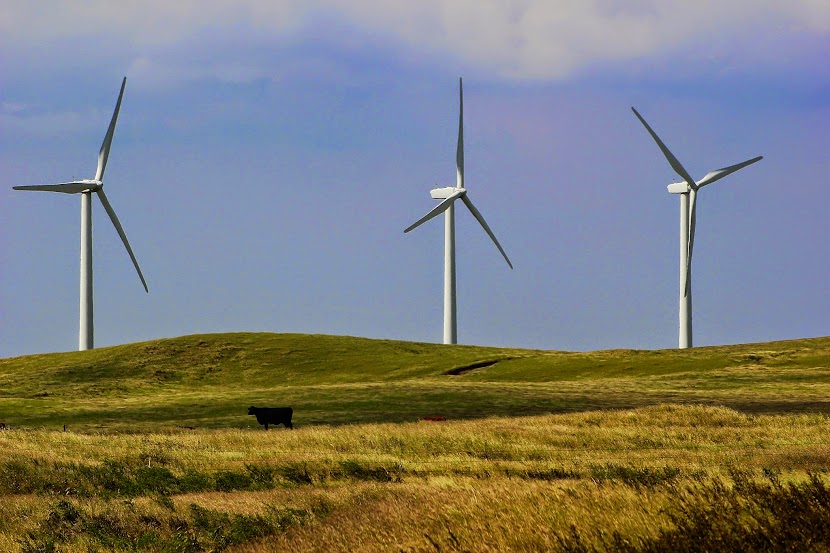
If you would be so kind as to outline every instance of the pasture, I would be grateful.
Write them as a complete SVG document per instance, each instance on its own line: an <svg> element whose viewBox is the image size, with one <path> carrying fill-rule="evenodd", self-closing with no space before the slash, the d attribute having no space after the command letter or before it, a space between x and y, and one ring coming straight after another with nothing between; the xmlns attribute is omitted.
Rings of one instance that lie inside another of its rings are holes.
<svg viewBox="0 0 830 553"><path fill-rule="evenodd" d="M341 550L346 551L640 551L722 549L765 550L772 544L795 545L794 550L830 549L830 418L830 342L828 338L688 350L571 353L425 344L310 335L226 334L194 336L93 350L0 360L0 419L12 429L0 433L0 551L203 551ZM249 405L293 406L295 430L264 430L246 413ZM419 421L430 416L447 417L447 422Z"/></svg>

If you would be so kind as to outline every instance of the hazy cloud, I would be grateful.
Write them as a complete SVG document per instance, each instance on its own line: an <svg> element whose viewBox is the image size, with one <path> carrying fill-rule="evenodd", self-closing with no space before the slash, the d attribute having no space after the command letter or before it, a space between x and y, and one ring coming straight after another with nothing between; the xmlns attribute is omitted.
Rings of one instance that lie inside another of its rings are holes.
<svg viewBox="0 0 830 553"><path fill-rule="evenodd" d="M825 0L730 0L630 0L624 3L610 0L441 0L395 1L359 0L162 0L111 2L106 0L68 1L49 0L13 3L0 8L0 34L8 40L30 42L95 34L106 40L124 41L138 50L137 67L164 69L143 57L142 48L175 45L195 35L260 32L269 37L293 36L323 18L335 18L415 51L449 56L463 62L475 64L493 76L518 79L556 79L592 64L664 53L691 43L700 44L732 34L751 36L762 45L764 31L783 28L793 32L830 33L830 4ZM256 78L260 71L255 66L238 69L214 67L211 71L232 82Z"/></svg>
<svg viewBox="0 0 830 553"><path fill-rule="evenodd" d="M375 2L343 1L338 3L341 9L355 20L386 32L416 48L427 47L446 52L487 68L502 76L518 78L556 78L593 63L662 53L693 42L698 46L715 37L779 27L820 32L830 31L830 3L817 0L804 0L785 3L772 1L640 0L621 2L606 0L528 0L511 2L471 0L422 0L418 2L391 3L378 10L369 9Z"/></svg>
<svg viewBox="0 0 830 553"><path fill-rule="evenodd" d="M304 2L292 1L240 0L179 0L172 2L165 0L126 0L122 2L112 2L108 0L34 0L26 2L6 3L0 10L0 33L16 40L31 41L93 35L108 39L122 40L135 45L152 45L176 43L203 29L217 29L244 23L281 33L285 33L296 27L309 12ZM102 48L106 48L106 41L102 41Z"/></svg>

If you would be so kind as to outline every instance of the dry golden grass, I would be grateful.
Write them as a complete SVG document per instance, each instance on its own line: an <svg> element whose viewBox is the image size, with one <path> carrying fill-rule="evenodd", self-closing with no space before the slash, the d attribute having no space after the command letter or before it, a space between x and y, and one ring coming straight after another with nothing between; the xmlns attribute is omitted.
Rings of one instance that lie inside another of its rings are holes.
<svg viewBox="0 0 830 553"><path fill-rule="evenodd" d="M789 470L819 468L830 456L830 419L824 415L746 415L730 409L716 407L663 405L644 409L460 421L304 427L293 431L185 430L164 433L130 434L56 432L39 430L0 432L0 462L29 459L45 463L99 464L107 460L169 467L173 471L238 469L248 464L304 463L311 469L324 470L348 459L388 467L402 465L407 474L427 475L461 471L475 475L479 469L502 471L539 466L555 466L578 472L598 463L624 463L631 466L660 466L667 464L688 470L732 465L766 466Z"/></svg>
<svg viewBox="0 0 830 553"><path fill-rule="evenodd" d="M626 535L651 535L665 522L660 520L665 501L665 492L642 490L607 483L583 482L543 482L509 479L501 477L486 480L456 477L423 480L392 487L374 485L351 500L351 508L267 539L263 542L240 546L236 551L252 552L281 550L304 551L429 551L442 550L497 551L543 551L557 549L556 532L566 534L574 522L586 536L599 532L617 530Z"/></svg>
<svg viewBox="0 0 830 553"><path fill-rule="evenodd" d="M604 550L613 533L641 544L673 525L668 514L679 500L720 479L728 480L737 468L761 480L765 474L785 482L805 482L809 474L830 471L830 419L823 415L747 415L727 408L663 405L644 409L460 421L306 427L293 431L188 430L147 434L106 434L39 431L0 431L0 467L5 471L0 506L0 551L33 551L52 542L61 551L138 550L339 551L531 551L563 549L573 530L586 547ZM66 534L65 542L55 537L54 527ZM110 470L125 483L112 481Z"/></svg>

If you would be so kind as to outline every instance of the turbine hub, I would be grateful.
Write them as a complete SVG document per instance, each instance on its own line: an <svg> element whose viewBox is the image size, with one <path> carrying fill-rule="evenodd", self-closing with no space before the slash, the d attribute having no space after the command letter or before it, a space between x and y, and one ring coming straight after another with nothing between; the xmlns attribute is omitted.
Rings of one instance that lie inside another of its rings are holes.
<svg viewBox="0 0 830 553"><path fill-rule="evenodd" d="M92 179L83 179L77 182L80 184L88 185L88 189L83 192L94 192L101 189L103 185L103 182L98 180Z"/></svg>

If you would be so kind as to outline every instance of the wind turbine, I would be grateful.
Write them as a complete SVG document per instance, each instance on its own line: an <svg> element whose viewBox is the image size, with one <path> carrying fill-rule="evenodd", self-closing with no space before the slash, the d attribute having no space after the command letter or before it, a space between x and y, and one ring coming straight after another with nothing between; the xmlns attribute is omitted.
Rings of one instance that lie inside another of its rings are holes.
<svg viewBox="0 0 830 553"><path fill-rule="evenodd" d="M669 184L667 188L669 193L680 195L680 276L679 311L679 348L692 348L692 310L691 267L696 219L697 194L701 188L764 158L759 156L731 166L709 172L702 179L695 181L633 106L632 111L644 126L665 156L674 171L682 178L683 182Z"/></svg>
<svg viewBox="0 0 830 553"><path fill-rule="evenodd" d="M126 83L126 77L124 77L113 115L99 152L96 173L94 179L85 179L62 183L42 185L14 186L14 190L57 192L71 194L81 194L81 241L80 264L80 309L79 350L85 350L94 348L93 331L93 283L92 260L92 192L96 193L126 248L146 292L148 292L147 285L122 227L114 211L103 190L103 179Z"/></svg>
<svg viewBox="0 0 830 553"><path fill-rule="evenodd" d="M433 199L442 200L439 204L420 219L403 231L407 233L429 220L444 212L445 216L445 241L444 296L444 329L443 344L457 344L457 317L455 248L454 202L459 199L464 203L492 240L512 270L512 264L490 228L479 211L468 197L464 184L463 118L463 83L459 78L459 95L460 100L459 123L456 161L457 165L457 182L455 187L436 188L431 190L430 194Z"/></svg>

